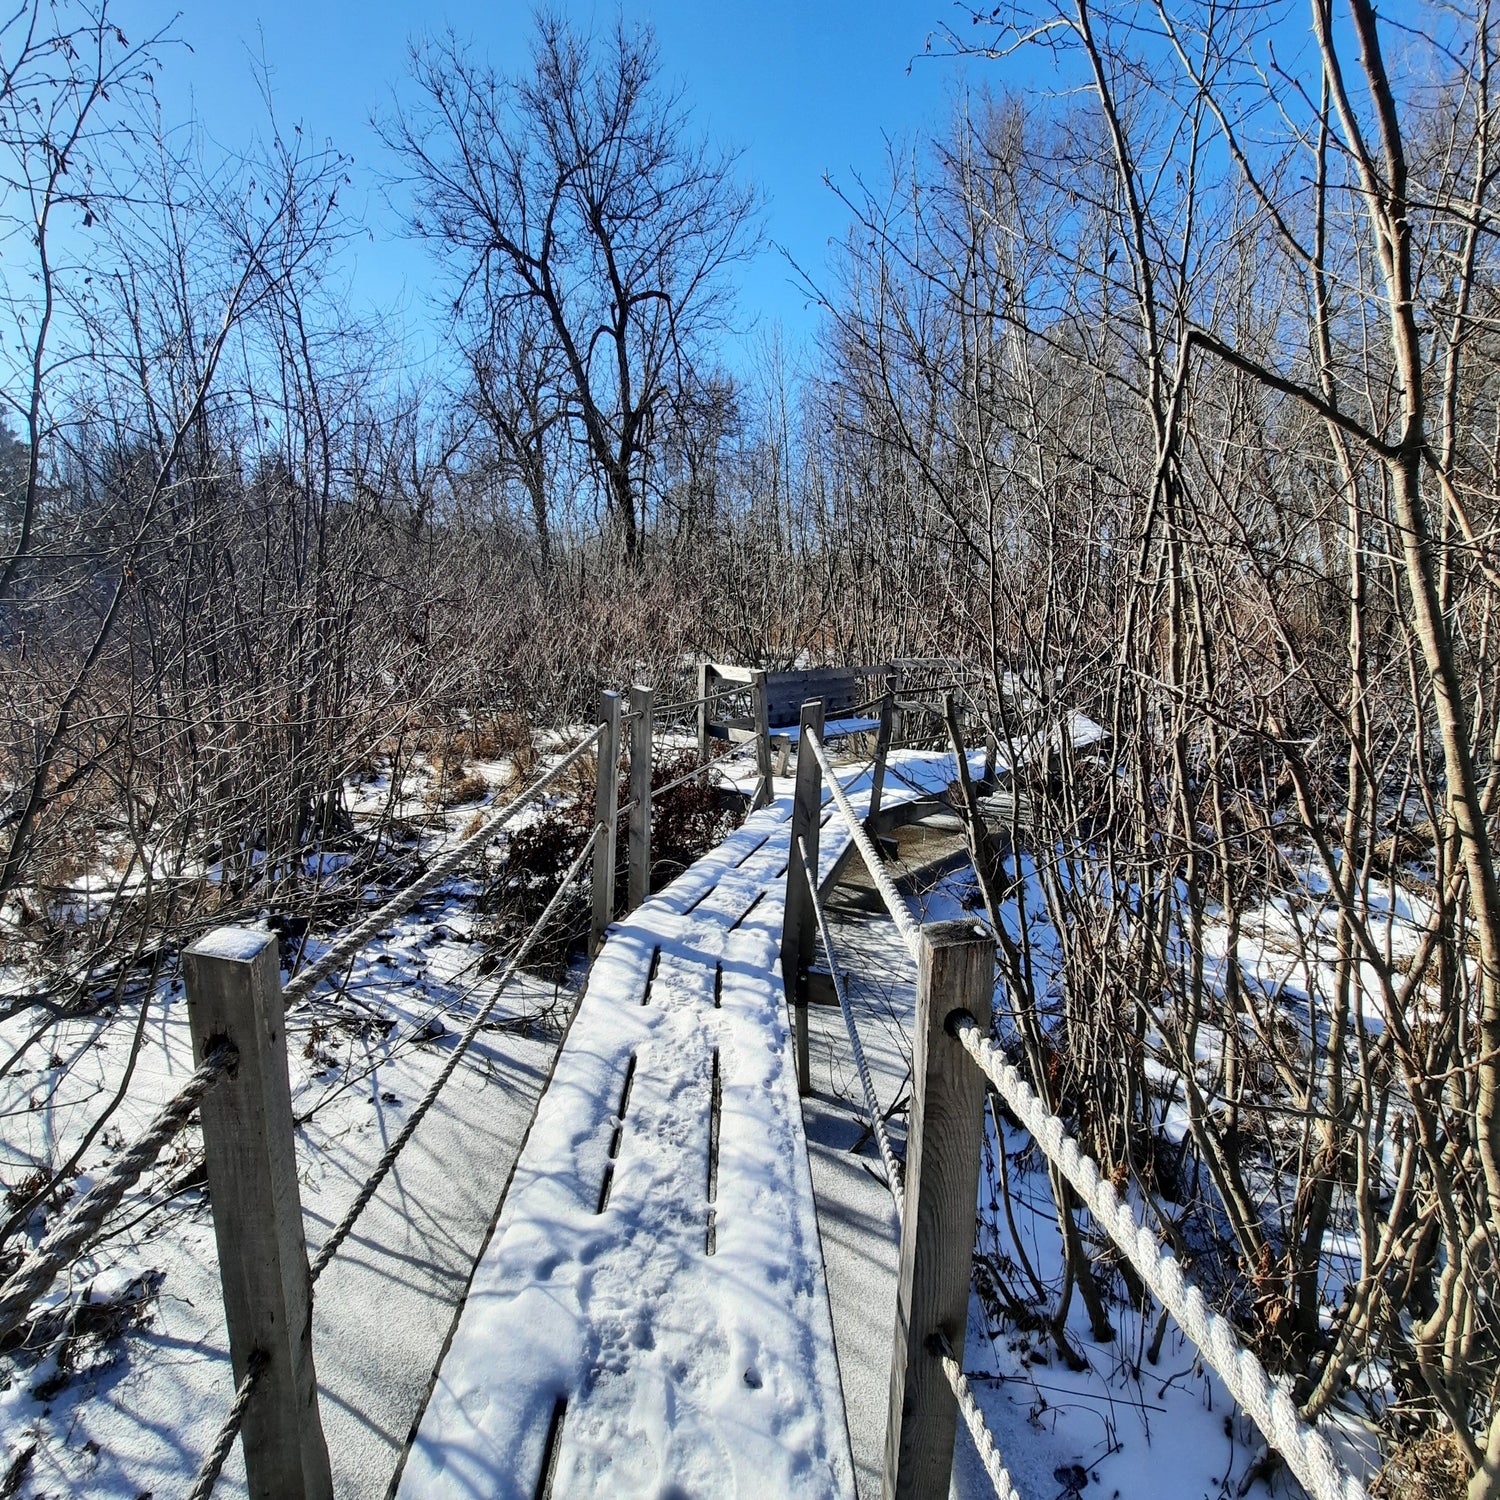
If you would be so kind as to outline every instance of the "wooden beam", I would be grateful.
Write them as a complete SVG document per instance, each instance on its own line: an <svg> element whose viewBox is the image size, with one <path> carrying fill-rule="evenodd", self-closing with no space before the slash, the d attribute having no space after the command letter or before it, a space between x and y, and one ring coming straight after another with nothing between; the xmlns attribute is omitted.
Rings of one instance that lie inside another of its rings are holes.
<svg viewBox="0 0 1500 1500"><path fill-rule="evenodd" d="M300 1200L276 935L262 930L220 927L183 954L195 1064L226 1038L238 1048L238 1062L204 1097L201 1109L207 1176L235 1385L242 1383L254 1355L264 1362L240 1428L251 1500L330 1500L333 1492L328 1454L320 1419L311 1337L311 1290Z"/></svg>
<svg viewBox="0 0 1500 1500"><path fill-rule="evenodd" d="M697 714L698 742L698 752L700 763L708 759L709 740L710 706L708 699L715 674L711 663L701 662L698 668L698 687L697 696L699 700Z"/></svg>
<svg viewBox="0 0 1500 1500"><path fill-rule="evenodd" d="M958 1410L956 1400L941 1367L937 1335L942 1335L962 1367L969 1303L985 1096L985 1077L946 1027L954 1011L967 1011L984 1032L989 1029L994 982L995 941L986 928L968 920L924 926L920 936L913 1070L913 1094L905 1172L905 1205L898 1277L896 1325L890 1383L883 1483L884 1500L912 1500L948 1494Z"/></svg>
<svg viewBox="0 0 1500 1500"><path fill-rule="evenodd" d="M892 743L903 746L906 742L906 712L902 701L906 680L906 671L899 665L894 668L891 678L891 685L893 696L892 731Z"/></svg>
<svg viewBox="0 0 1500 1500"><path fill-rule="evenodd" d="M591 957L597 954L604 941L606 930L613 920L614 908L618 805L618 777L621 718L619 693L607 690L601 692L599 702L599 722L602 730L598 748L595 822L599 832L594 852L591 929L589 951Z"/></svg>
<svg viewBox="0 0 1500 1500"><path fill-rule="evenodd" d="M808 1005L838 1008L837 990L832 973L826 968L816 964L808 970L806 978L806 990Z"/></svg>
<svg viewBox="0 0 1500 1500"><path fill-rule="evenodd" d="M781 961L785 991L794 1013L799 1094L810 1094L806 973L813 960L816 931L811 892L799 855L799 838L805 846L814 881L817 877L822 790L820 761L803 743L799 747L790 837ZM823 726L823 703L815 698L802 706L800 724L803 737L810 729L821 738Z"/></svg>
<svg viewBox="0 0 1500 1500"><path fill-rule="evenodd" d="M628 910L633 910L642 904L650 894L652 812L651 799L653 723L653 690L636 684L630 689L629 702L631 715L629 738L629 796L633 804L629 815L628 834Z"/></svg>
<svg viewBox="0 0 1500 1500"><path fill-rule="evenodd" d="M768 675L763 671L756 671L752 678L751 690L757 748L758 785L751 807L752 811L769 805L774 799L771 745L766 681Z"/></svg>
<svg viewBox="0 0 1500 1500"><path fill-rule="evenodd" d="M880 811L887 758L892 740L895 712L894 673L887 678L886 689L881 701L879 719L872 772L872 784L866 825L872 832Z"/></svg>

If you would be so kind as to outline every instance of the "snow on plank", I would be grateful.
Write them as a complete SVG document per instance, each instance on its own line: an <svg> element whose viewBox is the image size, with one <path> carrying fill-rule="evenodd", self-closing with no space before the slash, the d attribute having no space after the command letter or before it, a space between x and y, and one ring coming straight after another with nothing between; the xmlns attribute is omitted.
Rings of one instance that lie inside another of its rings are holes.
<svg viewBox="0 0 1500 1500"><path fill-rule="evenodd" d="M785 797L753 817L720 847L613 929L596 962L489 1244L480 1262L398 1482L401 1500L480 1494L527 1500L550 1488L550 1494L852 1496L853 1475L779 963L790 803ZM888 804L946 779L942 762L912 759ZM848 836L836 817L824 832L824 859L836 859ZM863 777L848 786L857 802L869 789Z"/></svg>

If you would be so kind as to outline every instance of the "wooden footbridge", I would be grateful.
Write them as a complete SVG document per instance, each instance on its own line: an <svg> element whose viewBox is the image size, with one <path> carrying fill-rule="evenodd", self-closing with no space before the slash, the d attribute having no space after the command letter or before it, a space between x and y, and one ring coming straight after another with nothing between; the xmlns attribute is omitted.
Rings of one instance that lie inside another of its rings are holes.
<svg viewBox="0 0 1500 1500"><path fill-rule="evenodd" d="M499 982L503 985L592 860L594 927L588 980L391 1489L401 1500L582 1495L853 1497L857 1451L880 1455L861 1492L946 1496L960 1418L997 1495L1015 1492L962 1368L985 1092L994 1088L1317 1500L1355 1500L1364 1493L1256 1363L989 1039L995 938L971 921L918 928L885 863L882 836L939 807L976 807L975 780L995 758L896 749L900 713L924 707L877 672L820 681L789 724L788 698L767 674L711 670L696 701L657 711L647 689L602 696L599 725L502 811L282 988L274 934L226 929L190 949L186 963L198 1073L0 1291L0 1340L16 1330L52 1279L85 1248L122 1195L200 1107L236 1390L191 1494L207 1497L234 1442L242 1436L250 1494L320 1500L335 1489L321 1427L310 1318L314 1286L485 1021L483 1006L351 1208L309 1265L302 1225L282 1019L286 1001L307 995L402 908L438 886L585 755L613 771L629 742L625 801L617 774L598 775L593 833ZM836 1003L863 1089L877 1167L891 1193L888 1238L896 1268L890 1364L883 1410L847 1406L798 1096L810 1092L808 1005ZM914 960L917 998L910 1116L904 1163L889 1139L833 950L822 895L853 859L861 862ZM752 816L723 844L662 890L651 893L652 742L685 709L706 752L721 738L743 746L694 770L723 777L738 756L754 754ZM828 748L835 733L867 735L868 762L839 768ZM628 914L615 921L616 836L628 824ZM797 747L795 783L776 781L777 735Z"/></svg>

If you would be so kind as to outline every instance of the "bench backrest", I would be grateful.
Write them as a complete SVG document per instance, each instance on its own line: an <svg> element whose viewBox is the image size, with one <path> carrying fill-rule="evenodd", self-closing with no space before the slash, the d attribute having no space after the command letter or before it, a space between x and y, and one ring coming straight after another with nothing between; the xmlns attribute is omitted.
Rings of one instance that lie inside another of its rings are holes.
<svg viewBox="0 0 1500 1500"><path fill-rule="evenodd" d="M822 698L825 719L840 719L859 707L867 717L875 712L868 702L883 690L886 668L852 667L848 668L820 668L767 674L767 706L769 723L774 728L794 726L799 722L802 705L809 700Z"/></svg>
<svg viewBox="0 0 1500 1500"><path fill-rule="evenodd" d="M845 717L858 708L862 716L875 717L878 711L871 701L883 693L891 668L883 664L872 666L824 667L766 673L768 722L773 731L797 726L803 702L817 698L823 699L825 719ZM749 668L713 663L704 666L704 691L711 693L750 684L753 674ZM708 715L711 724L722 734L723 728L754 729L753 720L735 712L722 702L711 705Z"/></svg>

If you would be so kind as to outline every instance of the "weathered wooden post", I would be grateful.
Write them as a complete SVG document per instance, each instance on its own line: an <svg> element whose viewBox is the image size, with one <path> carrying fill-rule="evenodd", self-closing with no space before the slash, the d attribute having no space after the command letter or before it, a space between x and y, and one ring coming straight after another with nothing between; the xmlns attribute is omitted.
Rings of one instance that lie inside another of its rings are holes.
<svg viewBox="0 0 1500 1500"><path fill-rule="evenodd" d="M802 704L793 809L791 824L781 960L786 994L793 1007L796 1038L796 1058L799 1094L811 1093L808 1047L807 974L814 958L815 918L812 895L799 856L799 838L804 843L813 880L817 880L822 786L820 761L805 740L810 729L821 740L824 721L823 701L819 698Z"/></svg>
<svg viewBox="0 0 1500 1500"><path fill-rule="evenodd" d="M629 740L629 793L631 801L628 830L628 908L633 910L642 904L650 893L652 808L651 802L653 719L653 690L636 684L630 689L629 704L632 715Z"/></svg>
<svg viewBox="0 0 1500 1500"><path fill-rule="evenodd" d="M978 1177L983 1134L984 1076L946 1026L955 1011L967 1011L982 1030L988 1031L994 982L995 941L987 929L963 920L924 926L920 935L912 1101L905 1172L904 1225L900 1249L897 1313L889 1399L883 1482L885 1500L907 1500L948 1494L958 1406L941 1366L937 1335L943 1335L961 1367L969 1305Z"/></svg>
<svg viewBox="0 0 1500 1500"><path fill-rule="evenodd" d="M891 745L895 712L895 677L893 673L887 675L885 692L881 702L872 773L872 784L866 826L872 830L881 805L888 753Z"/></svg>
<svg viewBox="0 0 1500 1500"><path fill-rule="evenodd" d="M325 1500L333 1494L328 1454L320 1419L311 1338L311 1290L298 1182L276 935L265 931L230 927L211 932L183 954L194 1057L197 1065L225 1038L238 1048L238 1062L204 1097L201 1108L208 1185L218 1252L233 1374L238 1387L256 1355L264 1361L241 1428L249 1494L256 1500Z"/></svg>
<svg viewBox="0 0 1500 1500"><path fill-rule="evenodd" d="M754 718L759 781L751 807L752 811L769 805L774 799L774 793L767 685L767 674L763 669L753 672L751 683L751 695Z"/></svg>
<svg viewBox="0 0 1500 1500"><path fill-rule="evenodd" d="M618 798L618 773L620 742L620 699L618 693L604 689L600 694L599 719L601 730L598 747L596 790L596 825L598 837L595 845L592 890L592 918L589 950L592 957L602 947L606 930L613 919L617 838Z"/></svg>
<svg viewBox="0 0 1500 1500"><path fill-rule="evenodd" d="M708 755L710 705L709 701L712 666L707 662L701 662L698 668L698 703L697 714L698 754L700 763L706 762Z"/></svg>

